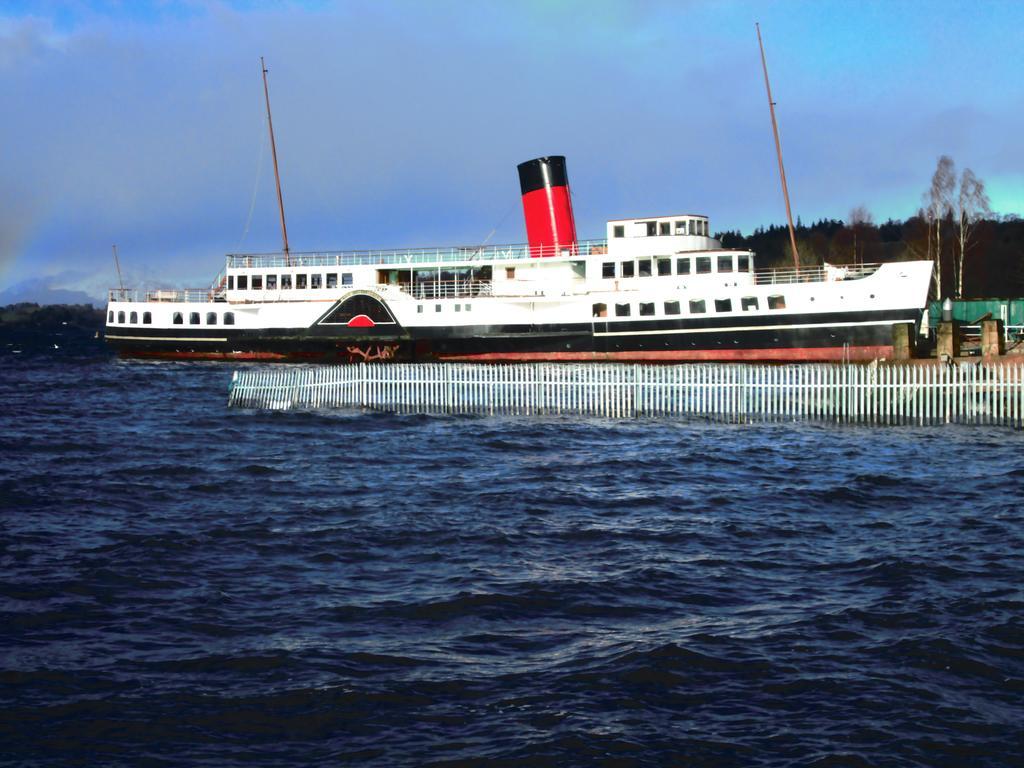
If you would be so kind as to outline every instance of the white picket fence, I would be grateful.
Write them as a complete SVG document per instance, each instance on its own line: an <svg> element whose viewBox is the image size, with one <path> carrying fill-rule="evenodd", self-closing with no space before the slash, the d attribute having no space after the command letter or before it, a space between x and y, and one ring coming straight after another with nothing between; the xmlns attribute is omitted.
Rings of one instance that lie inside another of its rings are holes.
<svg viewBox="0 0 1024 768"><path fill-rule="evenodd" d="M571 414L621 418L679 416L731 422L807 420L852 423L903 424L994 424L1021 427L1024 420L1024 363L998 363L891 365L852 365L830 364L777 366L732 364L672 365L573 364L412 364L362 363L354 365L253 367L234 371L229 394L229 407L271 409L368 409L394 412L516 414Z"/></svg>

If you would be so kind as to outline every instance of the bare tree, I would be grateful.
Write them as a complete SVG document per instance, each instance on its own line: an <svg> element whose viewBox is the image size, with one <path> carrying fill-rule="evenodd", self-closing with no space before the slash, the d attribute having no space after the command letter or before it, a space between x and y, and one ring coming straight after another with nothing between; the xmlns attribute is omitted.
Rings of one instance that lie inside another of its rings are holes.
<svg viewBox="0 0 1024 768"><path fill-rule="evenodd" d="M938 160L936 169L933 175L930 188L925 198L929 223L935 227L936 298L942 299L941 279L942 273L942 255L941 240L942 224L944 220L953 210L956 181L954 162L948 155L942 155Z"/></svg>
<svg viewBox="0 0 1024 768"><path fill-rule="evenodd" d="M958 237L958 251L955 264L956 280L956 295L959 299L963 294L963 284L965 257L972 244L978 222L992 215L990 200L985 190L984 182L977 178L971 169L965 168L961 176L956 208L956 222Z"/></svg>
<svg viewBox="0 0 1024 768"><path fill-rule="evenodd" d="M848 225L852 232L853 240L853 264L863 264L864 260L863 256L864 252L865 230L874 224L872 215L865 205L858 205L850 211Z"/></svg>

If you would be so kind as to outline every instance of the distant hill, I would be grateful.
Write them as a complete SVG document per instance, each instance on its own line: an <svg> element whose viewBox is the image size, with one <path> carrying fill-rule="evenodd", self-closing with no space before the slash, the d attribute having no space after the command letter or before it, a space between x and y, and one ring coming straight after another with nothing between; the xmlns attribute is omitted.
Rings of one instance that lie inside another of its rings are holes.
<svg viewBox="0 0 1024 768"><path fill-rule="evenodd" d="M19 303L0 307L0 360L8 356L24 359L40 356L53 357L108 356L112 354L103 341L104 311L87 304L41 306L35 303Z"/></svg>
<svg viewBox="0 0 1024 768"><path fill-rule="evenodd" d="M62 304L69 305L101 305L105 303L83 291L51 287L45 278L33 278L13 285L0 292L0 306L27 303L42 305Z"/></svg>
<svg viewBox="0 0 1024 768"><path fill-rule="evenodd" d="M53 305L40 306L39 304L25 302L0 307L0 328L8 329L15 328L52 329L61 328L75 328L93 331L102 329L104 325L104 310L94 308L91 304Z"/></svg>

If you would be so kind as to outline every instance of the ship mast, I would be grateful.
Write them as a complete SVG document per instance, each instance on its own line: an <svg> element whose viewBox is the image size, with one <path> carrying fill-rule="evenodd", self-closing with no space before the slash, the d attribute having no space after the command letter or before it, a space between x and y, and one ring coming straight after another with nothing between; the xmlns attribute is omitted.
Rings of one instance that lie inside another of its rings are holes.
<svg viewBox="0 0 1024 768"><path fill-rule="evenodd" d="M283 243L283 249L286 259L286 264L290 264L288 239L278 165L269 98L267 79L268 70L265 66L264 60L261 56L261 65L269 131L279 208Z"/></svg>
<svg viewBox="0 0 1024 768"><path fill-rule="evenodd" d="M783 161L778 128L774 109L775 103L772 98L763 44L758 22L756 25L757 33L772 124L780 174L781 184L785 202L790 242L795 270L799 271L799 259L788 191Z"/></svg>

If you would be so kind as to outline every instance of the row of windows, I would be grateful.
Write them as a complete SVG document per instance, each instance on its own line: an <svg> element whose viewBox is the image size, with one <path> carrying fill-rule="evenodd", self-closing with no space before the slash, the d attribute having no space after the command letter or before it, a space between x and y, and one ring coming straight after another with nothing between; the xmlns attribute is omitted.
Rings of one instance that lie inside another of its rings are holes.
<svg viewBox="0 0 1024 768"><path fill-rule="evenodd" d="M673 222L665 221L659 222L653 221L637 223L646 224L646 236L688 235L708 236L708 222L704 220L677 220ZM613 225L613 237L618 238L625 238L625 225Z"/></svg>
<svg viewBox="0 0 1024 768"><path fill-rule="evenodd" d="M218 325L218 312L206 312L206 325ZM235 325L235 317L233 312L224 312L222 320L223 325ZM200 325L201 312L190 312L189 317L189 325ZM172 318L173 324L184 324L184 317L182 312L174 312ZM138 324L138 312L132 310L128 315L128 324ZM142 314L142 324L152 324L152 313L145 310ZM118 311L116 323L121 324L126 324L126 315L125 311ZM115 324L115 315L114 311L108 311L108 323Z"/></svg>
<svg viewBox="0 0 1024 768"><path fill-rule="evenodd" d="M606 261L601 264L601 278L637 278L650 278L656 269L659 279L674 274L710 274L714 271L722 273L729 272L749 272L751 268L751 256L737 256L734 262L732 256L718 256L715 260L710 256L680 256L675 259L676 271L672 271L673 259L640 259L621 262L617 264L613 261Z"/></svg>
<svg viewBox="0 0 1024 768"><path fill-rule="evenodd" d="M233 274L228 276L228 290L234 290L237 282L237 290L292 290L294 276L294 288L300 290L308 288L317 289L324 287L330 289L338 287L339 273L292 274L245 275L238 275L237 280ZM341 273L341 285L353 285L353 273Z"/></svg>
<svg viewBox="0 0 1024 768"><path fill-rule="evenodd" d="M464 304L455 303L454 306L454 312L460 312L464 309L467 313L471 311L471 304L468 303ZM424 313L424 304L417 304L417 313ZM440 304L435 304L435 312L441 312L443 305L439 303Z"/></svg>
<svg viewBox="0 0 1024 768"><path fill-rule="evenodd" d="M707 302L703 299L695 299L688 302L689 314L702 314L707 313ZM664 301L663 308L663 315L682 315L680 300ZM740 302L741 311L757 311L759 307L759 301L757 297L741 297ZM733 304L731 299L719 299L713 301L714 311L718 313L733 312ZM769 310L778 310L786 308L785 300L782 295L767 296L767 306ZM641 302L637 306L639 316L655 316L655 302ZM615 304L615 317L629 317L632 313L632 305L627 303ZM594 303L593 308L593 317L599 318L608 317L608 309L605 303Z"/></svg>
<svg viewBox="0 0 1024 768"><path fill-rule="evenodd" d="M673 273L673 258L642 259L617 262L603 262L602 267L602 278L615 278L648 277L653 276L655 269L658 276L701 274L743 272L750 272L750 256L742 255L737 256L727 255L715 257L706 256L690 257L678 257L674 259L675 270Z"/></svg>

